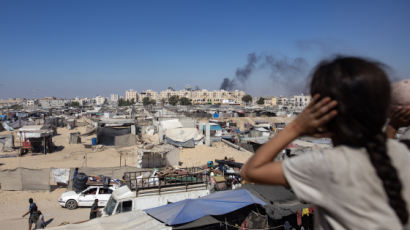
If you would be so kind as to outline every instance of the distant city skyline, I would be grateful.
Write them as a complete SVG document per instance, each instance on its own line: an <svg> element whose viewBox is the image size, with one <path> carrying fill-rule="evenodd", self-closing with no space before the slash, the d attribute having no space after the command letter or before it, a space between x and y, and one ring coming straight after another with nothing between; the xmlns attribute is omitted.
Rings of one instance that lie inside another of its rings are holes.
<svg viewBox="0 0 410 230"><path fill-rule="evenodd" d="M106 96L113 94L123 95L127 89L160 91L170 87L181 90L188 84L210 90L219 90L224 79L236 82L230 86L256 96L291 95L306 92L308 75L320 60L339 54L367 57L387 64L391 69L389 73L393 80L410 78L410 25L410 2L405 0L390 2L381 0L369 1L218 1L122 1L42 0L34 1L2 0L0 6L0 98L37 98L52 96L64 98Z"/></svg>

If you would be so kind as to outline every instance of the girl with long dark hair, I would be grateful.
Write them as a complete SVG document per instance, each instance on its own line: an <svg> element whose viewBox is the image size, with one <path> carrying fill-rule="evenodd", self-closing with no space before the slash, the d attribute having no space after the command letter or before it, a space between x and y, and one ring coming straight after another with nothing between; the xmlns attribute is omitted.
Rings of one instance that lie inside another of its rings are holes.
<svg viewBox="0 0 410 230"><path fill-rule="evenodd" d="M394 140L387 139L384 130L389 112L390 100L390 84L381 64L356 57L339 57L333 60L321 62L314 71L310 87L312 101L301 114L282 131L259 149L255 154L243 167L242 175L247 181L266 184L289 185L299 199L316 205L314 229L408 229L410 194L410 152L404 145ZM331 137L334 147L330 149L317 150L279 162L272 162L279 152L300 135L325 133Z"/></svg>

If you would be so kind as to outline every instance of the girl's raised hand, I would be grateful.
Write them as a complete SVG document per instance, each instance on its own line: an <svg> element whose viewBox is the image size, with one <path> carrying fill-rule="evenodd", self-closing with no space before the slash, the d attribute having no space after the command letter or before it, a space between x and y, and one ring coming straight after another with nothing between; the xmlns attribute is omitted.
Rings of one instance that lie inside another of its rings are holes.
<svg viewBox="0 0 410 230"><path fill-rule="evenodd" d="M301 114L296 117L296 119L292 122L299 135L306 134L313 135L319 133L326 131L325 130L321 130L323 126L334 118L337 114L337 110L335 109L337 105L337 101L333 100L329 97L326 97L320 100L320 95L316 94L312 99L309 105L303 110Z"/></svg>

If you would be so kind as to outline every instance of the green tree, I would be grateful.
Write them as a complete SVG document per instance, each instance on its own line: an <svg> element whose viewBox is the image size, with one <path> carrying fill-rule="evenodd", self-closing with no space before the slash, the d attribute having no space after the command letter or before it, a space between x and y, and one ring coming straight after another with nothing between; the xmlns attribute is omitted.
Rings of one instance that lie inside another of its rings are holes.
<svg viewBox="0 0 410 230"><path fill-rule="evenodd" d="M125 106L125 100L122 98L121 97L118 101L118 106Z"/></svg>
<svg viewBox="0 0 410 230"><path fill-rule="evenodd" d="M192 104L190 99L185 97L183 97L179 99L179 103L182 105L191 105Z"/></svg>
<svg viewBox="0 0 410 230"><path fill-rule="evenodd" d="M246 96L245 94L242 98L242 101L246 103L247 104L251 102L252 102L252 96L248 94Z"/></svg>
<svg viewBox="0 0 410 230"><path fill-rule="evenodd" d="M150 102L150 104L155 105L156 105L156 100L155 99L151 99Z"/></svg>
<svg viewBox="0 0 410 230"><path fill-rule="evenodd" d="M144 97L142 101L144 106L147 106L151 104L151 102L149 98L148 97Z"/></svg>
<svg viewBox="0 0 410 230"><path fill-rule="evenodd" d="M256 103L260 105L263 105L264 104L264 100L266 100L262 97L260 97L257 101Z"/></svg>
<svg viewBox="0 0 410 230"><path fill-rule="evenodd" d="M121 97L118 101L118 106L127 106L135 104L135 103L134 99L129 100L125 100L122 98Z"/></svg>
<svg viewBox="0 0 410 230"><path fill-rule="evenodd" d="M67 105L70 107L80 107L80 103L76 101L72 101Z"/></svg>
<svg viewBox="0 0 410 230"><path fill-rule="evenodd" d="M175 95L171 96L168 100L169 104L173 105L174 106L178 103L179 99L179 96Z"/></svg>

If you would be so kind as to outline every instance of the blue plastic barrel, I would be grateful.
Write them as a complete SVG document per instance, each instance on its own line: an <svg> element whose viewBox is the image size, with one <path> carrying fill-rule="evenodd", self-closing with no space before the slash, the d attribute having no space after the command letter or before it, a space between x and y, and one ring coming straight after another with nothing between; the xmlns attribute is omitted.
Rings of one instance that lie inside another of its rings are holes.
<svg viewBox="0 0 410 230"><path fill-rule="evenodd" d="M97 139L96 138L92 138L92 145L97 145Z"/></svg>

